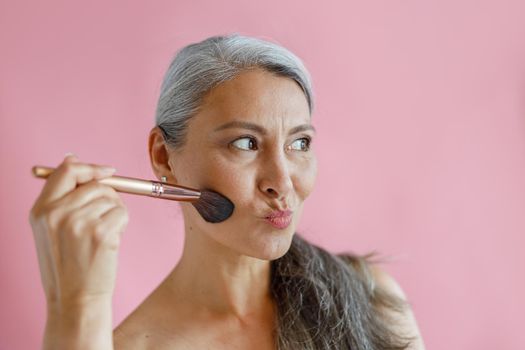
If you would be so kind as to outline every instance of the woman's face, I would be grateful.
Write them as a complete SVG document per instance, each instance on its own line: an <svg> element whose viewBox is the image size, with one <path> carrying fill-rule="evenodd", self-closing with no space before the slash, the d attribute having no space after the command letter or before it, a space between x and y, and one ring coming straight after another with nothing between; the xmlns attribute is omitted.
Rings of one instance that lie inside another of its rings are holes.
<svg viewBox="0 0 525 350"><path fill-rule="evenodd" d="M316 157L308 145L314 136L307 100L299 85L291 79L277 76L261 69L252 69L245 72L211 90L205 98L201 111L188 122L186 144L181 149L170 151L169 160L173 176L180 185L217 191L230 199L236 205L232 217L220 223L207 223L190 203L181 203L186 226L192 230L191 234L200 234L240 254L268 260L273 260L285 254L289 247L301 215L304 201L313 190L317 169ZM292 210L290 225L283 228L269 221L265 218L275 210Z"/></svg>

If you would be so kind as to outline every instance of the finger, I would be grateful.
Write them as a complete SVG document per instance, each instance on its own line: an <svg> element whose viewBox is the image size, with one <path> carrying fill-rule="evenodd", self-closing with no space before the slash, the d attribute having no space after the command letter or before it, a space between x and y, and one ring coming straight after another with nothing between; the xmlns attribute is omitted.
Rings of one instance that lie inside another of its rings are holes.
<svg viewBox="0 0 525 350"><path fill-rule="evenodd" d="M104 197L100 197L80 208L76 210L66 217L62 224L67 229L60 231L64 236L60 237L62 253L66 255L74 250L76 258L80 260L86 259L90 256L91 244L86 244L86 239L88 243L92 239L91 235L95 234L95 229L100 223L100 217L118 205L115 201Z"/></svg>
<svg viewBox="0 0 525 350"><path fill-rule="evenodd" d="M105 214L110 210L115 207L120 205L116 200L105 197L100 197L93 200L81 207L74 211L74 212L71 216L71 220L81 220L85 222L94 222L98 220Z"/></svg>
<svg viewBox="0 0 525 350"><path fill-rule="evenodd" d="M109 248L114 250L118 249L121 235L125 229L129 220L128 213L126 207L120 206L116 206L102 215L99 223L95 232L95 240L106 244Z"/></svg>
<svg viewBox="0 0 525 350"><path fill-rule="evenodd" d="M64 160L64 162L79 162L79 160L78 156L72 153L66 153Z"/></svg>
<svg viewBox="0 0 525 350"><path fill-rule="evenodd" d="M78 184L83 184L95 179L99 179L110 176L114 173L115 169L105 166L81 163L75 161L75 156L67 156L64 162L59 165L47 179L46 183L43 188L39 199L37 200L39 204L46 204L59 199L76 188Z"/></svg>
<svg viewBox="0 0 525 350"><path fill-rule="evenodd" d="M100 197L105 197L113 200L124 206L124 203L116 190L109 186L100 183L96 180L93 180L85 184L80 185L75 191L70 192L63 197L56 201L54 205L65 207L69 211L71 211L82 207L88 203Z"/></svg>

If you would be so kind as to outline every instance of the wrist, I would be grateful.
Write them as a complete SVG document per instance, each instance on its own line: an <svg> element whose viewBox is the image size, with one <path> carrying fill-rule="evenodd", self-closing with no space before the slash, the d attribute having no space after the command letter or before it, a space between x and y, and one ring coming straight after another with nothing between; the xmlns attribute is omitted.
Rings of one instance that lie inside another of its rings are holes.
<svg viewBox="0 0 525 350"><path fill-rule="evenodd" d="M92 300L87 303L83 302L65 303L58 307L52 307L48 310L48 314L44 339L44 349L112 349L112 315L111 300L103 299L98 300Z"/></svg>

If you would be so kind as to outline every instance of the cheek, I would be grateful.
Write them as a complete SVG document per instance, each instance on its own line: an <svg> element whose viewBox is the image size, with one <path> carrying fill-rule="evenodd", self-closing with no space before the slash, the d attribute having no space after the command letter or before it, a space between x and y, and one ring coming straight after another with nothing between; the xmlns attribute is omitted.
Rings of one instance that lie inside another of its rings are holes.
<svg viewBox="0 0 525 350"><path fill-rule="evenodd" d="M314 155L300 164L297 169L295 184L295 188L298 195L300 199L304 201L310 194L314 188L317 175L317 160Z"/></svg>
<svg viewBox="0 0 525 350"><path fill-rule="evenodd" d="M254 185L254 173L248 168L244 167L240 167L237 163L226 160L219 157L213 157L212 159L208 159L206 164L201 168L199 177L200 179L199 187L207 187L217 191L226 196L238 206L242 206L252 200L253 189Z"/></svg>

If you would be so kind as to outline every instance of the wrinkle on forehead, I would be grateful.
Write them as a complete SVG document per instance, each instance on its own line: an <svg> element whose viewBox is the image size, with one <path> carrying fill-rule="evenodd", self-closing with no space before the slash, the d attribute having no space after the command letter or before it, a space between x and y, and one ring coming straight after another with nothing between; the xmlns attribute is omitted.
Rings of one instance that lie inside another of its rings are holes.
<svg viewBox="0 0 525 350"><path fill-rule="evenodd" d="M254 122L270 130L270 126L284 133L286 128L310 122L310 114L307 100L302 89L293 79L277 76L261 69L243 72L233 79L225 82L210 91L206 96L202 108L202 116L206 118L210 128L214 128L226 122L237 119ZM298 118L294 116L305 116Z"/></svg>

